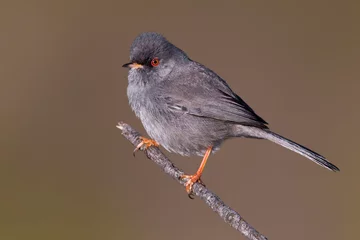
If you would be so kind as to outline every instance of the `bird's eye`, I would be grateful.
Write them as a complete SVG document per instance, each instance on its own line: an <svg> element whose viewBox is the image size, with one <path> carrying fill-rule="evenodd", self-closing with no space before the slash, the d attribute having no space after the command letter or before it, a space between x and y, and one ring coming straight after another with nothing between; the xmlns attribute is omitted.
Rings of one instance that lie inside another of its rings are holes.
<svg viewBox="0 0 360 240"><path fill-rule="evenodd" d="M157 58L153 58L151 62L151 65L154 67L158 66L160 62L161 61Z"/></svg>

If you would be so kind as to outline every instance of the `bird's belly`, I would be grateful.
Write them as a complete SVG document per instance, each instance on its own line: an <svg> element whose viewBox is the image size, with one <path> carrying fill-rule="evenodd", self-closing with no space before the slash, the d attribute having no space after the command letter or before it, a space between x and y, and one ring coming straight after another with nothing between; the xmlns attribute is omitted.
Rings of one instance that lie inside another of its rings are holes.
<svg viewBox="0 0 360 240"><path fill-rule="evenodd" d="M209 147L213 147L213 152L217 151L220 145L228 137L228 127L225 123L213 120L209 120L192 116L187 114L179 115L175 115L171 112L161 113L154 111L148 111L141 111L140 118L145 129L149 136L170 152L178 153L185 156L196 155L203 156L206 151Z"/></svg>

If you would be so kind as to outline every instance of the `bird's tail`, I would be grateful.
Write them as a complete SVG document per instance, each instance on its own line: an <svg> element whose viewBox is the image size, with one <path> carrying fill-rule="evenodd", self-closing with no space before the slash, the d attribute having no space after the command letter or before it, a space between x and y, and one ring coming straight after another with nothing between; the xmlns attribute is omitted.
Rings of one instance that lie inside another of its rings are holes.
<svg viewBox="0 0 360 240"><path fill-rule="evenodd" d="M240 135L245 136L258 138L262 139L266 139L271 141L297 153L309 159L319 165L330 170L335 172L340 171L338 167L327 161L326 158L315 152L295 142L290 140L267 129L262 129L254 127L241 126L239 130L240 130Z"/></svg>

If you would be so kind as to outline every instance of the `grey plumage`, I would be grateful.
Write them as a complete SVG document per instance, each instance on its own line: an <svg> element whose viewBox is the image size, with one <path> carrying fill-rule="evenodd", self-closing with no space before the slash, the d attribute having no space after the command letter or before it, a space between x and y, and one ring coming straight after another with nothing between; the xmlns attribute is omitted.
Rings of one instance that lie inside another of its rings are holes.
<svg viewBox="0 0 360 240"><path fill-rule="evenodd" d="M155 33L142 33L134 41L131 47L130 54L131 63L135 63L142 67L133 68L129 69L127 94L131 108L140 119L148 135L169 151L184 155L196 155L203 156L208 147L213 146L213 152L217 151L224 140L235 137L243 137L265 139L269 140L304 156L325 168L335 171L339 170L336 166L327 161L324 157L308 149L269 130L266 122L235 93L224 80L211 70L189 58L186 53L172 44L159 34ZM153 68L150 62L157 57L161 63Z"/></svg>

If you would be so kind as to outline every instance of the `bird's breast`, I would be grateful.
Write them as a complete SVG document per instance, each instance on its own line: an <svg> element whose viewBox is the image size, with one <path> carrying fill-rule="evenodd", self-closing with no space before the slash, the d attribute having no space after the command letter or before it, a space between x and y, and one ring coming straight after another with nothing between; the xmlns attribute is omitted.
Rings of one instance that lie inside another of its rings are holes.
<svg viewBox="0 0 360 240"><path fill-rule="evenodd" d="M144 90L138 87L137 85L129 83L128 87L127 88L127 93L129 104L132 110L135 112L136 116L140 118L140 115L141 109L146 103L146 96Z"/></svg>
<svg viewBox="0 0 360 240"><path fill-rule="evenodd" d="M157 105L153 98L152 99L151 89L147 89L130 83L128 86L127 91L128 98L131 109L135 112L136 116L140 119L145 129L149 135L153 138L159 138L159 133L165 127L166 123L163 119L167 114L162 112L161 107Z"/></svg>

